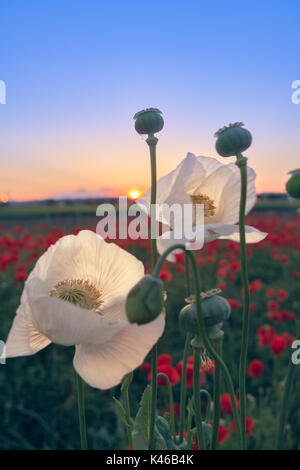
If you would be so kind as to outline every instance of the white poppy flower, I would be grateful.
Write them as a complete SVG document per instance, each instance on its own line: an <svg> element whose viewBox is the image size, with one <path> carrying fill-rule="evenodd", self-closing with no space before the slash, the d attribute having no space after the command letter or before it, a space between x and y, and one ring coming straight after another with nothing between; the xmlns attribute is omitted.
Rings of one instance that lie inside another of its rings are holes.
<svg viewBox="0 0 300 470"><path fill-rule="evenodd" d="M62 238L42 255L25 283L20 305L18 309L6 343L6 357L14 357L34 354L52 342L66 346L77 345L73 363L77 372L90 386L102 389L108 389L120 383L124 375L138 367L164 330L165 319L163 313L150 323L140 326L128 322L125 310L125 302L128 292L144 275L144 265L132 255L112 243L107 243L99 236L91 231L83 230L77 236L71 235Z"/></svg>
<svg viewBox="0 0 300 470"><path fill-rule="evenodd" d="M203 221L195 219L193 223L195 228L202 226L204 235L204 243L219 239L229 239L239 242L239 225L235 225L239 220L240 191L241 187L240 172L235 163L223 164L214 158L202 156L197 157L189 152L186 158L170 173L158 180L157 185L157 207L156 216L158 221L162 223L165 229L164 234L157 238L157 246L160 253L164 252L168 247L177 243L184 243L188 248L198 249L203 248L201 244L192 244L193 240L187 240L184 236L180 239L174 234L172 226L163 209L158 206L165 203L170 206L176 203L182 206L186 204L203 204L204 210L204 228ZM247 166L247 191L246 214L250 211L256 202L255 179L255 172ZM246 243L256 243L264 239L268 235L250 226L245 226ZM145 206L150 214L150 190L137 202ZM175 261L175 252L171 252L167 260Z"/></svg>

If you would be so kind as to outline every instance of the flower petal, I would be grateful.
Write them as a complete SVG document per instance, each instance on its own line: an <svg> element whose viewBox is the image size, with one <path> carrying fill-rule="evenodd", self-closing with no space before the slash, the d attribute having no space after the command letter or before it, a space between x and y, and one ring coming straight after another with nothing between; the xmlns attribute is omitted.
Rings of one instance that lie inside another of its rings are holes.
<svg viewBox="0 0 300 470"><path fill-rule="evenodd" d="M165 315L161 314L157 319L150 323L139 326L135 324L130 325L123 329L108 342L100 346L92 345L80 345L76 347L76 352L74 358L74 367L78 373L90 386L105 390L119 384L124 376L142 364L146 355L162 334L164 329L165 321Z"/></svg>
<svg viewBox="0 0 300 470"><path fill-rule="evenodd" d="M205 242L209 242L216 239L229 239L238 242L240 241L239 225L224 224L207 224L205 227ZM245 225L245 229L246 243L257 243L263 240L268 234L257 229L253 227Z"/></svg>
<svg viewBox="0 0 300 470"><path fill-rule="evenodd" d="M20 307L18 309L8 336L5 347L6 357L13 357L31 355L36 353L47 346L51 341L44 335L39 332L35 327L32 321L31 313L26 296L23 295Z"/></svg>
<svg viewBox="0 0 300 470"><path fill-rule="evenodd" d="M129 322L125 320L113 321L111 323L104 319L102 315L90 310L83 309L69 302L61 300L57 298L45 295L29 298L32 311L33 322L38 330L49 339L55 343L67 346L84 343L101 344L107 342Z"/></svg>
<svg viewBox="0 0 300 470"><path fill-rule="evenodd" d="M185 159L178 165L176 169L158 180L157 185L157 191L156 204L162 204L164 203L170 205L175 204L190 204L191 200L188 192L192 191L195 187L199 185L205 176L205 170L195 155L188 153ZM148 214L150 214L150 202L151 192L150 190L136 202L146 206L148 210ZM159 210L156 219L168 225L169 220L164 214L164 210Z"/></svg>
<svg viewBox="0 0 300 470"><path fill-rule="evenodd" d="M57 282L67 279L79 279L88 280L101 292L101 298L104 307L114 302L115 299L123 295L125 297L130 289L137 283L144 274L144 265L135 257L115 244L105 242L100 236L91 231L83 230L77 236L73 235L65 236L47 250L38 261L34 269L28 278L25 284L25 290L31 290L31 296L43 294L48 294Z"/></svg>
<svg viewBox="0 0 300 470"><path fill-rule="evenodd" d="M239 218L240 190L241 185L239 168L234 164L225 165L219 164L219 166L215 167L205 179L197 188L194 193L195 195L200 193L209 197L214 203L216 210L214 215L206 219L206 223L212 224L215 223L227 223L232 224L237 222ZM247 171L248 178L247 183L247 195L246 212L247 214L256 202L256 194L254 182L255 180L255 172L248 166Z"/></svg>

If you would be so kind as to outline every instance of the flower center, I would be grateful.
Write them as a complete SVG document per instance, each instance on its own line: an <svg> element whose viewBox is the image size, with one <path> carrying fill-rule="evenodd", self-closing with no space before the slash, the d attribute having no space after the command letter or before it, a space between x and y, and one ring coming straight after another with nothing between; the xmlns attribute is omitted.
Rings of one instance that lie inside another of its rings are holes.
<svg viewBox="0 0 300 470"><path fill-rule="evenodd" d="M192 202L195 205L199 204L203 204L204 206L204 217L210 217L214 216L216 211L216 207L214 202L210 197L205 194L199 193L199 194L191 196Z"/></svg>
<svg viewBox="0 0 300 470"><path fill-rule="evenodd" d="M100 313L102 302L101 298L101 294L97 288L91 283L87 280L77 279L67 279L57 283L49 292L50 296L54 296L60 299L71 303L85 309L92 310L98 313Z"/></svg>

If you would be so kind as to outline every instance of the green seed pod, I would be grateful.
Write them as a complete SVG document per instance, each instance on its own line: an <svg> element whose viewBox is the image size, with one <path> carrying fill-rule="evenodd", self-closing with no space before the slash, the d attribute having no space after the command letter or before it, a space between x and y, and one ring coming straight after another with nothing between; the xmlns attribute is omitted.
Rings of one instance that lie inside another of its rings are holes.
<svg viewBox="0 0 300 470"><path fill-rule="evenodd" d="M126 309L127 317L130 323L145 324L154 320L162 312L164 305L164 292L162 280L156 278L151 275L146 275L132 288L128 294L126 301Z"/></svg>
<svg viewBox="0 0 300 470"><path fill-rule="evenodd" d="M237 156L235 155L240 154L248 148L249 148L252 142L252 136L250 132L246 129L242 128L243 123L239 122L238 123L230 124L221 129L215 133L215 137L217 137L216 145L216 149L219 154L224 157Z"/></svg>
<svg viewBox="0 0 300 470"><path fill-rule="evenodd" d="M202 304L201 302L203 317L206 328L210 328L221 323L229 318L231 311L230 305L226 299L216 294L222 292L218 289L214 289L212 290L201 294L202 300ZM197 309L194 296L187 300L191 302L182 309L179 315L179 322L182 329L186 332L196 334L198 330L197 315Z"/></svg>
<svg viewBox="0 0 300 470"><path fill-rule="evenodd" d="M299 169L290 172L288 173L292 175L291 176L289 180L287 181L286 186L286 190L289 195L293 198L299 199L300 197L300 169Z"/></svg>
<svg viewBox="0 0 300 470"><path fill-rule="evenodd" d="M164 125L164 121L161 115L161 111L155 108L149 108L136 113L134 117L135 121L135 127L136 131L140 134L145 134L152 135L158 132L162 129Z"/></svg>

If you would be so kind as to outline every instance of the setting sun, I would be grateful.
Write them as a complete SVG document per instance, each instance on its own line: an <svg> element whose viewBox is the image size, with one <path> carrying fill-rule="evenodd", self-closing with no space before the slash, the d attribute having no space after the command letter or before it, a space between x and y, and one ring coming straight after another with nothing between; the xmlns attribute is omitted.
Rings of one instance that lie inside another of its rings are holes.
<svg viewBox="0 0 300 470"><path fill-rule="evenodd" d="M9 199L7 194L2 194L0 197L0 202L2 202L4 204L8 203Z"/></svg>
<svg viewBox="0 0 300 470"><path fill-rule="evenodd" d="M135 190L132 190L128 191L128 196L129 198L134 200L140 197L141 193L139 190L133 189Z"/></svg>

